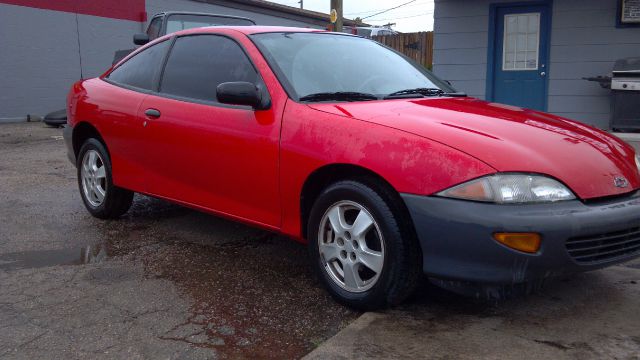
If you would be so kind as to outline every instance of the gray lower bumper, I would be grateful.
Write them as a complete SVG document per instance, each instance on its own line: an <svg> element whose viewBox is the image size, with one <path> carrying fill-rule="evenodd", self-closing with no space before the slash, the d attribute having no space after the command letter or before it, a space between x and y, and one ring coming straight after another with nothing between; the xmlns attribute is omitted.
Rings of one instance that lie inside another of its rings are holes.
<svg viewBox="0 0 640 360"><path fill-rule="evenodd" d="M515 284L568 273L584 271L600 268L629 260L640 255L640 235L634 235L634 229L640 230L640 192L634 195L591 204L586 204L578 200L547 204L517 205L502 205L402 194L403 198L411 214L423 250L423 269L425 274L436 278L495 284ZM585 264L570 255L566 246L567 239L624 233L629 232L631 250L621 255ZM527 254L509 248L495 241L492 236L496 232L536 232L542 235L541 250L536 254Z"/></svg>
<svg viewBox="0 0 640 360"><path fill-rule="evenodd" d="M75 166L76 164L75 152L74 151L72 139L73 129L74 128L69 125L65 125L63 129L63 137L66 144L67 150L67 156L71 163Z"/></svg>

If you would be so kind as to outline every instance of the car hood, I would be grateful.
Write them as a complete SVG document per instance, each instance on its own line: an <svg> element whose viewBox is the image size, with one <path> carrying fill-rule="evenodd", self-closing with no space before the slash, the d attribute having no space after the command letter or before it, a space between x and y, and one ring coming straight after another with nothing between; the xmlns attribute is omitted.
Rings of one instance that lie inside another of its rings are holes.
<svg viewBox="0 0 640 360"><path fill-rule="evenodd" d="M633 148L621 140L604 132L576 122L549 114L507 105L487 102L472 98L423 98L380 101L341 103L319 103L308 105L317 110L395 128L445 144L475 157L501 172L523 172L545 174L555 178L566 184L582 199L588 199L628 193L640 188L640 175L635 163Z"/></svg>

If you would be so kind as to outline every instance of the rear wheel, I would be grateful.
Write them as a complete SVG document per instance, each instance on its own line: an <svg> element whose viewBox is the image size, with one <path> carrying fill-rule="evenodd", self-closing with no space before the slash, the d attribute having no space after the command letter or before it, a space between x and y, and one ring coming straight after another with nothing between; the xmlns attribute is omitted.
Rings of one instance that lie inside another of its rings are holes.
<svg viewBox="0 0 640 360"><path fill-rule="evenodd" d="M311 211L308 228L309 250L313 268L331 294L339 301L353 307L370 310L400 303L413 292L420 278L421 270L420 252L417 243L410 230L405 228L404 222L399 221L399 208L388 193L362 183L353 181L341 181L330 186L320 194Z"/></svg>
<svg viewBox="0 0 640 360"><path fill-rule="evenodd" d="M90 138L82 145L77 158L77 168L78 182L81 196L87 210L95 217L105 219L112 218L116 218L127 212L132 203L134 193L130 191L114 186L112 180L112 170L109 156L103 144L94 138Z"/></svg>

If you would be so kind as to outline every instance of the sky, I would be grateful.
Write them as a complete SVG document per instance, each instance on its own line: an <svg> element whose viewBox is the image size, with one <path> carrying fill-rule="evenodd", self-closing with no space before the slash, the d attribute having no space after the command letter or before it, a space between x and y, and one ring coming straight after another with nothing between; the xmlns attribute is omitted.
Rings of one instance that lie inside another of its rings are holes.
<svg viewBox="0 0 640 360"><path fill-rule="evenodd" d="M429 31L433 30L433 18L434 0L380 0L376 1L368 0L343 0L344 12L344 17L351 19L358 17L362 17L364 22L375 25L383 25L390 22L397 24L392 29L403 32L408 32ZM328 13L330 10L330 0L303 0L305 9ZM270 1L290 6L299 7L299 0L270 0ZM376 15L376 13L401 5L408 3L395 9ZM375 16L364 18L371 15Z"/></svg>

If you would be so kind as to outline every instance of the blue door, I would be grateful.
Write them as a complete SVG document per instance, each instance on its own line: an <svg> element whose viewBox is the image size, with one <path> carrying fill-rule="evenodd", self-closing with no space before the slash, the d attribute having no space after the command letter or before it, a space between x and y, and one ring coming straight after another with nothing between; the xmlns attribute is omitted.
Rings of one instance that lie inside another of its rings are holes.
<svg viewBox="0 0 640 360"><path fill-rule="evenodd" d="M547 100L548 55L549 51L550 17L550 8L548 4L535 3L537 5L495 5L492 9L493 48L490 56L489 71L491 75L487 98L492 101L512 105L539 110L546 110Z"/></svg>

